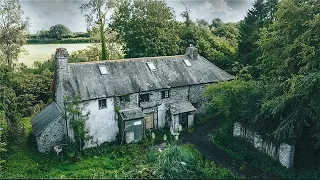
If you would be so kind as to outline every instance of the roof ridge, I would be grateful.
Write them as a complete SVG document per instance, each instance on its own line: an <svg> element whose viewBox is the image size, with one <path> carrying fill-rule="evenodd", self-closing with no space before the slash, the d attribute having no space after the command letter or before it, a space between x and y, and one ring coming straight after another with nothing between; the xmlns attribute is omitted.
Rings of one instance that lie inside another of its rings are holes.
<svg viewBox="0 0 320 180"><path fill-rule="evenodd" d="M96 64L100 63L115 62L127 62L133 60L149 60L165 58L182 57L186 55L175 55L173 56L162 56L148 57L132 58L123 59L109 60L93 61L84 62L72 63L68 63L71 64Z"/></svg>

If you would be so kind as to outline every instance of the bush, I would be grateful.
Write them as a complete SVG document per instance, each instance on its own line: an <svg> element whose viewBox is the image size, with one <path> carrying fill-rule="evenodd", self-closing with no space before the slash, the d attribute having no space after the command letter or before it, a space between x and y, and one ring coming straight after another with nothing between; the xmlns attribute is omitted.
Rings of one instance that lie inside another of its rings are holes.
<svg viewBox="0 0 320 180"><path fill-rule="evenodd" d="M62 38L61 40L48 38L30 38L27 40L27 44L65 44L82 43L90 43L95 42L97 41L91 38L85 37L76 37L74 38Z"/></svg>
<svg viewBox="0 0 320 180"><path fill-rule="evenodd" d="M158 158L157 162L158 166L156 173L160 178L170 179L174 179L197 178L201 178L202 174L197 166L197 160L195 156L190 151L186 151L185 149L180 146L170 146L162 152Z"/></svg>

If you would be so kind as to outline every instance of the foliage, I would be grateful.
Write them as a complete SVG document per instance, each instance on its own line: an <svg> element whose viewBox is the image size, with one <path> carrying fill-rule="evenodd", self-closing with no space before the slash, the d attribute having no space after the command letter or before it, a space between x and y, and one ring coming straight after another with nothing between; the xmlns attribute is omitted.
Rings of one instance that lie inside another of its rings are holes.
<svg viewBox="0 0 320 180"><path fill-rule="evenodd" d="M21 51L23 45L26 41L25 32L28 27L29 21L27 18L26 20L22 18L23 13L20 5L18 0L0 0L0 62L7 64L11 66L15 60L17 60L19 52Z"/></svg>
<svg viewBox="0 0 320 180"><path fill-rule="evenodd" d="M101 46L97 44L95 44L85 49L76 51L72 53L71 54L69 57L69 62L75 63L78 62L83 62L96 61L100 61L101 55ZM108 51L108 57L111 59L122 59L123 57L122 51L118 49L111 50L111 47L110 50L110 54Z"/></svg>
<svg viewBox="0 0 320 180"><path fill-rule="evenodd" d="M174 16L171 8L169 8L163 1L150 0L144 1L140 0L134 1L130 4L129 0L123 0L118 7L117 7L113 16L113 21L111 24L112 29L117 32L119 37L125 42L125 57L129 58L138 57L149 57L180 54L181 51L179 34L177 22L174 20Z"/></svg>
<svg viewBox="0 0 320 180"><path fill-rule="evenodd" d="M7 122L13 122L15 121L17 117L19 117L17 106L17 98L15 93L13 89L9 87L5 86L4 86L0 84L0 111L2 111L2 113L5 113L5 117Z"/></svg>
<svg viewBox="0 0 320 180"><path fill-rule="evenodd" d="M101 57L102 61L107 59L106 48L106 29L108 21L108 17L107 13L109 12L114 5L114 1L98 0L90 0L88 3L82 4L80 8L82 14L83 13L84 14L87 25L89 31L93 29L97 29L99 33L100 37L101 47Z"/></svg>
<svg viewBox="0 0 320 180"><path fill-rule="evenodd" d="M252 65L250 72L255 78L259 76L255 66L258 64L256 62L261 53L258 47L257 42L259 39L260 28L267 27L271 24L274 19L274 13L276 10L276 6L279 0L266 0L268 1L260 0L256 0L253 5L253 8L248 11L246 16L243 21L240 22L239 33L240 33L238 46L239 52L239 59L241 63L246 66L248 65Z"/></svg>
<svg viewBox="0 0 320 180"><path fill-rule="evenodd" d="M72 33L66 26L61 24L56 24L58 25L55 25L51 27L50 28L48 33L49 33L50 38L57 39L59 39L60 41L61 38L66 36L70 36Z"/></svg>
<svg viewBox="0 0 320 180"><path fill-rule="evenodd" d="M63 44L80 43L85 43L96 42L95 40L87 37L78 37L76 38L63 38L59 39L43 38L30 38L27 40L27 44Z"/></svg>
<svg viewBox="0 0 320 180"><path fill-rule="evenodd" d="M233 124L230 124L223 127L219 132L215 134L212 140L215 144L226 151L230 154L232 158L239 160L245 165L241 169L242 171L246 171L248 167L258 168L259 169L269 176L280 178L293 179L319 179L320 175L317 169L302 169L292 168L288 169L282 166L276 161L267 155L258 151L248 142L232 136L232 130Z"/></svg>
<svg viewBox="0 0 320 180"><path fill-rule="evenodd" d="M69 96L65 97L67 118L69 121L71 125L73 132L73 137L79 149L79 153L81 151L85 143L86 140L87 142L90 138L91 137L87 135L88 131L85 124L89 117L90 111L86 111L86 105L84 104L80 104L81 100L80 95L77 95L73 97ZM86 114L82 113L86 112Z"/></svg>
<svg viewBox="0 0 320 180"><path fill-rule="evenodd" d="M39 74L28 73L26 68L26 70L23 70L15 72L15 78L11 80L12 82L12 88L17 96L17 109L18 107L20 113L24 116L28 116L33 115L36 111L33 109L36 104L47 103L50 98L52 98L52 94L53 95L50 91L53 79L53 72L48 71L50 70L45 70Z"/></svg>
<svg viewBox="0 0 320 180"><path fill-rule="evenodd" d="M199 179L208 178L233 178L236 176L228 170L224 168L218 166L211 162L211 163L207 160L197 151L191 146L180 146L172 145L174 146L169 145L167 148L160 152L157 158L156 165L157 169L156 169L155 173L159 178L170 179L192 179L201 178Z"/></svg>
<svg viewBox="0 0 320 180"><path fill-rule="evenodd" d="M1 172L0 173L0 177L3 177L3 165L5 162L4 158L3 160L4 154L5 151L6 153L7 149L7 123L6 118L5 111L1 109L1 103L0 106L0 168Z"/></svg>
<svg viewBox="0 0 320 180"><path fill-rule="evenodd" d="M259 116L259 112L261 107L261 100L263 97L263 91L261 82L255 81L244 81L240 79L237 79L230 82L219 82L218 84L210 85L205 89L205 95L211 99L210 108L212 114L221 115L231 122L239 121L250 126L254 125L257 120Z"/></svg>
<svg viewBox="0 0 320 180"><path fill-rule="evenodd" d="M195 178L199 178L199 175L201 175L200 170L196 168L197 166L196 158L195 157L192 153L185 150L181 147L177 146L171 146L166 149L162 152L158 158L158 168L156 172L160 178L169 179L191 178L191 179Z"/></svg>
<svg viewBox="0 0 320 180"><path fill-rule="evenodd" d="M278 10L275 15L276 19L270 27L269 29L265 29L261 34L261 38L259 43L262 53L260 60L260 69L262 70L262 74L268 79L272 79L283 82L295 75L310 73L319 71L320 67L319 60L320 51L318 47L320 46L319 32L320 18L319 14L320 10L320 3L312 3L312 1L304 3L291 0L286 0L279 3Z"/></svg>

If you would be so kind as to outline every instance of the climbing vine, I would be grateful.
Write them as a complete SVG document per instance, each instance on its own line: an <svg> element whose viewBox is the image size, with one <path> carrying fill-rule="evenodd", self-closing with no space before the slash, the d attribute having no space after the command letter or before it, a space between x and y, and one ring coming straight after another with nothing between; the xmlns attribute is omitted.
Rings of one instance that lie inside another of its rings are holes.
<svg viewBox="0 0 320 180"><path fill-rule="evenodd" d="M75 97L68 96L65 98L66 106L66 112L67 118L72 128L75 142L77 147L79 148L79 151L81 151L84 145L84 142L88 140L93 137L88 136L88 131L84 123L88 120L90 112L86 110L86 104L80 105L81 99L79 95L73 96Z"/></svg>

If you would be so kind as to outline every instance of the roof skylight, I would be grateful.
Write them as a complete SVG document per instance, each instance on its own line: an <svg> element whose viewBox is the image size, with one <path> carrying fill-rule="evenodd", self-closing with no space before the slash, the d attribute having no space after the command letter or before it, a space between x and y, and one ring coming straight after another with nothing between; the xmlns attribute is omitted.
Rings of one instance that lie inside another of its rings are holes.
<svg viewBox="0 0 320 180"><path fill-rule="evenodd" d="M104 64L100 64L99 67L99 68L101 75L106 75L107 74L107 70L105 65Z"/></svg>
<svg viewBox="0 0 320 180"><path fill-rule="evenodd" d="M190 60L183 59L183 60L187 67L190 67L191 65L192 64L188 61Z"/></svg>
<svg viewBox="0 0 320 180"><path fill-rule="evenodd" d="M155 71L156 69L156 68L152 62L147 62L147 64L150 69L150 70Z"/></svg>

